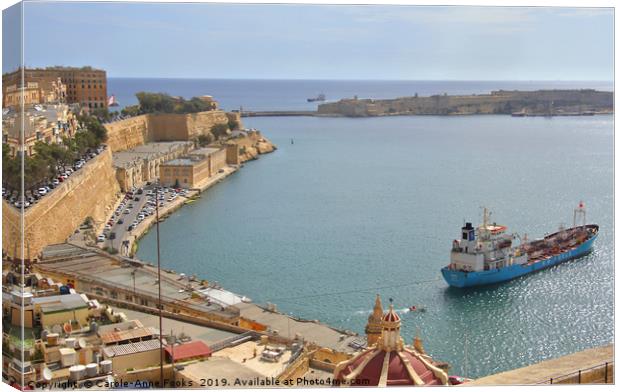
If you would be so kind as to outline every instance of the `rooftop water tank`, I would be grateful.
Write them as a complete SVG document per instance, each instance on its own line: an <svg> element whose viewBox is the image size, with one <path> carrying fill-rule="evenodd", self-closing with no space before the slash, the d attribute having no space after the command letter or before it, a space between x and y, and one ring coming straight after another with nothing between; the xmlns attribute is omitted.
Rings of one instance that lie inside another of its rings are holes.
<svg viewBox="0 0 620 392"><path fill-rule="evenodd" d="M69 368L69 379L72 381L76 381L80 380L84 378L86 374L86 369L84 365L74 365Z"/></svg>
<svg viewBox="0 0 620 392"><path fill-rule="evenodd" d="M112 361L110 360L104 360L100 362L101 372L103 374L107 374L112 372Z"/></svg>
<svg viewBox="0 0 620 392"><path fill-rule="evenodd" d="M98 365L95 363L90 363L86 365L86 376L89 378L96 377L98 373Z"/></svg>

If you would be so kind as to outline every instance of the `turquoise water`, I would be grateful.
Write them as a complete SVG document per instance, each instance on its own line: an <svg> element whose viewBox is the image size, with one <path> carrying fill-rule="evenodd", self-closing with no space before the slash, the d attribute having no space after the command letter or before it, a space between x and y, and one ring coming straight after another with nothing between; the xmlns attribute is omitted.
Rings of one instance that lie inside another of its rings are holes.
<svg viewBox="0 0 620 392"><path fill-rule="evenodd" d="M418 329L428 351L437 359L452 363L452 373L477 377L613 342L613 116L537 118L515 118L504 116L436 117L432 116L357 119L337 118L245 118L245 125L258 128L280 147L275 153L261 157L204 194L200 201L184 207L161 224L162 262L166 267L200 276L248 296L258 303L275 302L280 310L362 333L376 293L382 294L385 304L390 296L402 312L404 336L409 343ZM451 241L458 236L464 219L479 223L482 205L494 211L492 219L532 239L556 230L561 223L572 225L573 208L583 199L588 209L588 221L602 226L593 254L498 286L468 290L450 289L441 278L440 268L448 263ZM140 243L139 258L155 261L155 234L152 230ZM404 309L411 305L426 307L426 313L407 313Z"/></svg>

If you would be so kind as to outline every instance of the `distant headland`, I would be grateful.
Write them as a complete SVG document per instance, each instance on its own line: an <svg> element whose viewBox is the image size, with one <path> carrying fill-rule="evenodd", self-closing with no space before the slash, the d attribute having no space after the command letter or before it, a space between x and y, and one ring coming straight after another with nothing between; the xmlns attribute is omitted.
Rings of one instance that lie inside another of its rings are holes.
<svg viewBox="0 0 620 392"><path fill-rule="evenodd" d="M473 95L435 95L427 97L421 97L417 96L378 100L370 99L344 99L337 102L320 104L316 114L323 115L337 115L355 117L398 115L456 115L479 114L509 114L517 116L536 115L584 115L613 112L613 92L606 92L589 89L578 90L494 91L489 94Z"/></svg>
<svg viewBox="0 0 620 392"><path fill-rule="evenodd" d="M613 113L613 92L590 89L555 89L553 90L521 91L515 90L511 91L503 90L493 91L489 94L455 95L442 94L422 97L417 95L390 99L371 99L347 98L334 102L319 104L317 111L295 111L241 112L242 117L267 116L328 116L365 117L407 115L463 115L486 114L508 114L516 117L533 116L575 116Z"/></svg>

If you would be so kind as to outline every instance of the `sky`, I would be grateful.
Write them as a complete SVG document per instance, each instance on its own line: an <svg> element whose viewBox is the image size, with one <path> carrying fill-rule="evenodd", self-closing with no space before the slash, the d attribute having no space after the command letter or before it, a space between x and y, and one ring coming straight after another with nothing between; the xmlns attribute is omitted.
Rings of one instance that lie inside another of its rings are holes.
<svg viewBox="0 0 620 392"><path fill-rule="evenodd" d="M88 65L107 70L108 77L310 79L503 80L613 80L613 10L609 8L492 7L283 5L24 2L24 31L24 62L29 67L55 65L79 66ZM17 13L8 9L3 12L3 73L13 70L19 65L18 52L7 40L13 35L6 32L19 30L18 18L9 16Z"/></svg>

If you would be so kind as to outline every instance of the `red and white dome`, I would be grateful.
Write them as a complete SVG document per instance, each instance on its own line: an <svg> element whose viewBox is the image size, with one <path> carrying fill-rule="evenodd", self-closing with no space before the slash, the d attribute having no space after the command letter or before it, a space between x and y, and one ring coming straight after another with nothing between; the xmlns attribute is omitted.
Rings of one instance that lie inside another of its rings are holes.
<svg viewBox="0 0 620 392"><path fill-rule="evenodd" d="M349 360L341 363L337 366L334 376L343 383L343 386L397 386L412 385L416 386L431 385L448 385L448 375L441 369L433 365L420 354L406 347L401 351L386 351L376 347L368 349Z"/></svg>

